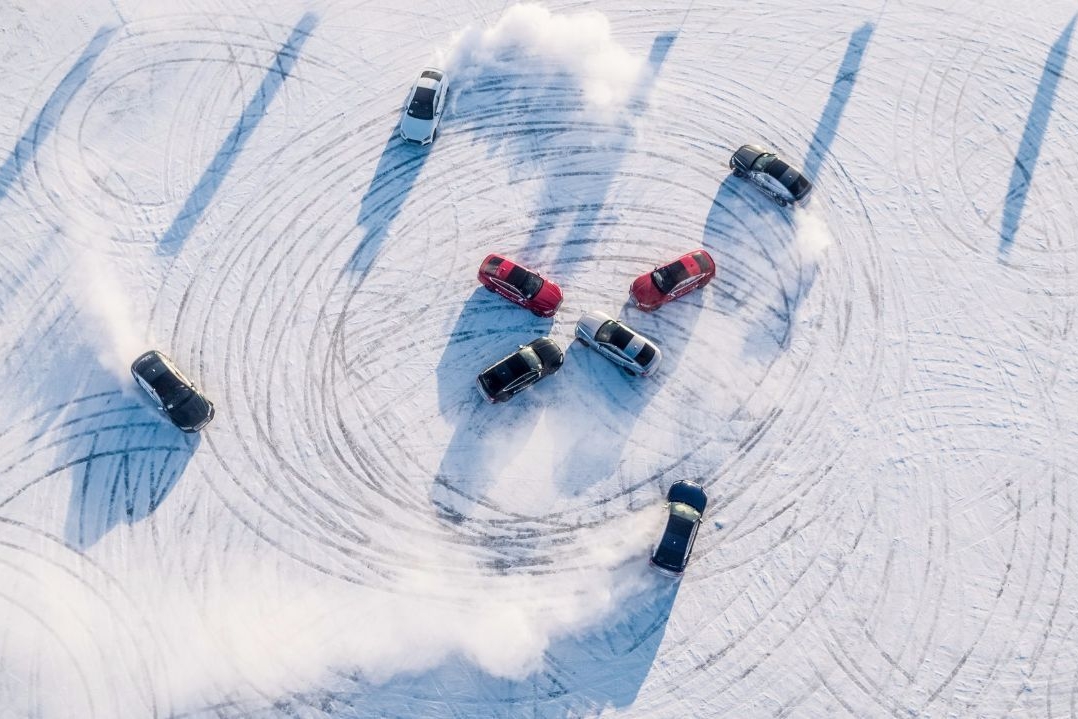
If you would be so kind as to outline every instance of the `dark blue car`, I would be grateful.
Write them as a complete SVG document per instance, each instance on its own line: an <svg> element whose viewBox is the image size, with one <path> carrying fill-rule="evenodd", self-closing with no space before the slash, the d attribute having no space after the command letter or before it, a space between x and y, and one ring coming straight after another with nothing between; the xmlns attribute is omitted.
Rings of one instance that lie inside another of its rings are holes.
<svg viewBox="0 0 1078 719"><path fill-rule="evenodd" d="M667 494L668 521L662 536L653 551L650 563L653 568L664 575L676 578L682 575L691 555L693 546L707 503L707 497L704 491L698 484L688 481L678 481L671 486Z"/></svg>

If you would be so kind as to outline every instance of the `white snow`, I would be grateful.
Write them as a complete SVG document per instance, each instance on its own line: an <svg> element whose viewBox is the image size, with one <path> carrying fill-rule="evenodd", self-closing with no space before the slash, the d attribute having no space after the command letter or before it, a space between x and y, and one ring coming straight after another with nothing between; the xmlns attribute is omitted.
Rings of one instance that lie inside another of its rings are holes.
<svg viewBox="0 0 1078 719"><path fill-rule="evenodd" d="M53 0L0 6L0 479L0 717L454 717L1073 716L1078 689L1078 579L1068 557L1076 515L1078 245L1074 244L1078 87L1071 52L1075 7L1055 0L1023 10L1008 2L719 3L607 0L530 5L454 0L424 6L392 3ZM139 395L127 366L150 346L166 352L215 401L217 417L199 437L179 433ZM666 490L678 478L701 481L712 500L685 579L672 584L646 569ZM657 377L633 380L572 339L575 320L590 308L620 316L664 349ZM478 370L544 333L567 348L564 369L505 405L487 406L473 387ZM727 170L728 155L741 143L767 144L807 170L817 186L807 209L781 209ZM542 320L480 289L474 272L489 251L506 253L560 283L567 298L554 320ZM649 315L626 304L633 277L698 246L718 261L714 283ZM433 147L406 147L394 135L402 101L419 68L433 63L450 72L451 96Z"/></svg>

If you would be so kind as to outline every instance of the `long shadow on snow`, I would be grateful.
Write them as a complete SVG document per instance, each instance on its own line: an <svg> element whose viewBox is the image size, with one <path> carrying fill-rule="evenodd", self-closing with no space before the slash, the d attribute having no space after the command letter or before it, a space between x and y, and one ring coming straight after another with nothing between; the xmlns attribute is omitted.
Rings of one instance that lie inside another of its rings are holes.
<svg viewBox="0 0 1078 719"><path fill-rule="evenodd" d="M17 141L12 152L0 167L0 202L6 197L12 184L20 177L25 167L33 160L39 147L55 128L66 106L86 81L97 58L103 51L118 28L102 26L95 34L71 68L61 80L24 133Z"/></svg>
<svg viewBox="0 0 1078 719"><path fill-rule="evenodd" d="M667 626L680 584L655 577L640 594L628 598L621 606L623 612L609 617L603 625L556 641L545 651L541 669L523 680L493 678L463 658L452 658L436 668L417 675L403 675L382 684L372 684L359 675L343 675L338 686L326 690L295 694L277 703L277 710L304 715L313 707L327 716L376 716L388 719L430 719L450 716L513 719L524 716L542 719L558 719L569 716L596 716L604 711L632 706L652 667Z"/></svg>
<svg viewBox="0 0 1078 719"><path fill-rule="evenodd" d="M414 186L431 150L431 146L420 147L404 142L394 130L386 142L370 184L361 201L356 223L364 232L349 262L348 269L363 276L369 271L389 230Z"/></svg>
<svg viewBox="0 0 1078 719"><path fill-rule="evenodd" d="M223 182L238 156L266 113L277 92L289 75L299 55L301 49L317 22L317 15L307 12L299 21L286 41L277 52L265 77L191 193L171 225L159 240L157 248L160 254L174 254L188 238Z"/></svg>
<svg viewBox="0 0 1078 719"><path fill-rule="evenodd" d="M816 263L803 261L796 249L795 211L782 210L743 180L728 175L719 187L706 219L702 244L714 256L717 267L716 277L708 287L718 286L717 311L744 324L742 356L767 364L788 347L797 310L815 279Z"/></svg>
<svg viewBox="0 0 1078 719"><path fill-rule="evenodd" d="M546 245L549 235L558 225L561 217L569 213L576 213L569 223L570 233L559 245L557 255L552 261L562 275L568 274L570 261L589 259L588 249L599 239L604 226L617 224L617 217L606 218L603 213L611 187L619 176L619 169L635 140L634 121L646 112L650 96L661 67L676 37L676 33L665 33L656 37L650 50L647 65L631 94L625 119L588 130L583 142L567 133L567 149L547 170L547 178L542 195L545 205L539 210L529 243L535 245ZM574 182L571 204L561 204L570 177ZM596 144L602 150L604 162L596 166Z"/></svg>
<svg viewBox="0 0 1078 719"><path fill-rule="evenodd" d="M837 133L837 129L846 105L852 92L860 67L863 56L874 29L872 23L865 23L852 33L845 53L832 85L831 91L806 154L804 173L810 180L815 181L819 168Z"/></svg>
<svg viewBox="0 0 1078 719"><path fill-rule="evenodd" d="M1005 257L1013 244L1030 187L1033 172L1039 156L1054 103L1057 87L1064 70L1071 38L1077 16L1070 21L1051 49L1044 67L1014 162L1003 209L998 252L1001 258Z"/></svg>
<svg viewBox="0 0 1078 719"><path fill-rule="evenodd" d="M120 522L132 524L148 517L160 506L175 486L200 443L200 436L182 433L146 401L133 400L120 392L108 392L69 404L64 410L66 416L52 428L52 432L62 434L61 460L52 472L71 472L73 482L64 533L67 543L78 550L91 547Z"/></svg>
<svg viewBox="0 0 1078 719"><path fill-rule="evenodd" d="M547 334L551 320L539 318L478 286L464 305L435 371L441 416L456 425L431 488L431 502L441 517L455 524L473 522L472 509L485 504L484 495L500 468L510 460L519 442L525 442L539 416L535 405L529 401L534 393L541 392L557 381L560 373L544 379L507 403L490 406L481 398L474 384L479 372L526 343ZM497 528L497 520L489 528Z"/></svg>

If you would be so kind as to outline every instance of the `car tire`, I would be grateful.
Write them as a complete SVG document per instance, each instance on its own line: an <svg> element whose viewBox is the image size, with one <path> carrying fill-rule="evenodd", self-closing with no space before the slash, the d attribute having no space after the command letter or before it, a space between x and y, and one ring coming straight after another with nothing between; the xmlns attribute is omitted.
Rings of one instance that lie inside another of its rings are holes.
<svg viewBox="0 0 1078 719"><path fill-rule="evenodd" d="M777 204L781 207L785 207L789 204L788 203L785 199L781 198L777 198L776 200Z"/></svg>
<svg viewBox="0 0 1078 719"><path fill-rule="evenodd" d="M629 368L625 367L622 367L623 371L628 375L632 377L634 377L639 376L637 372Z"/></svg>
<svg viewBox="0 0 1078 719"><path fill-rule="evenodd" d="M742 179L745 175L741 170L737 168L732 166L731 169L734 176Z"/></svg>

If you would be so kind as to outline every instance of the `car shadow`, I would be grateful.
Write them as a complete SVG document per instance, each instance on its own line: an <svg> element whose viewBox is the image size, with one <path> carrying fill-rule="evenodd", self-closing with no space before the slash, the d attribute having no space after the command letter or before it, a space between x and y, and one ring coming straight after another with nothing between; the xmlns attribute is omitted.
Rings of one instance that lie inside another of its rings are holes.
<svg viewBox="0 0 1078 719"><path fill-rule="evenodd" d="M455 524L471 520L471 509L484 503L484 492L518 448L518 443L525 443L540 414L530 399L535 392L542 392L559 379L560 372L544 379L507 402L491 405L482 398L474 384L478 373L522 345L549 333L552 320L540 318L477 285L463 306L435 370L440 415L455 428L431 487L430 500L441 516Z"/></svg>
<svg viewBox="0 0 1078 719"><path fill-rule="evenodd" d="M633 705L651 671L666 631L681 582L655 577L645 581L642 591L625 599L603 623L556 640L545 651L538 669L521 680L489 676L466 659L455 654L433 669L416 674L402 674L382 683L371 682L357 673L342 671L332 687L323 691L295 695L277 705L279 710L300 715L313 706L336 715L360 715L395 719L451 716L513 719L524 716L551 719L598 715Z"/></svg>
<svg viewBox="0 0 1078 719"><path fill-rule="evenodd" d="M160 507L179 480L200 443L200 435L186 435L146 402L134 400L118 392L98 396L92 401L81 403L73 416L66 417L52 430L63 434L59 461L54 471L71 472L72 488L64 530L65 541L72 547L82 550L94 545L119 523L133 524L147 518Z"/></svg>
<svg viewBox="0 0 1078 719"><path fill-rule="evenodd" d="M101 26L72 66L60 81L24 133L16 142L12 152L0 167L0 201L6 198L12 185L22 174L25 167L32 163L38 149L55 128L69 102L86 81L95 62L107 46L118 27Z"/></svg>
<svg viewBox="0 0 1078 719"><path fill-rule="evenodd" d="M1028 194L1032 177L1041 149L1055 100L1056 91L1068 57L1071 38L1077 15L1067 25L1049 52L1032 104L1025 128L1018 148L1009 182L1002 215L998 253L1004 259L1012 246L1019 227L1022 213Z"/></svg>
<svg viewBox="0 0 1078 719"><path fill-rule="evenodd" d="M290 74L302 47L318 22L317 15L307 12L293 29L289 37L276 53L258 89L251 98L234 126L211 161L170 226L159 239L157 247L159 254L175 254L190 235L222 184L245 145L265 115L277 92Z"/></svg>
<svg viewBox="0 0 1078 719"><path fill-rule="evenodd" d="M708 287L716 286L715 309L741 329L742 357L756 359L766 365L790 345L797 310L815 281L816 264L803 259L797 249L794 213L805 210L787 210L780 208L745 181L728 175L720 184L705 221L702 245L716 259L716 277Z"/></svg>
<svg viewBox="0 0 1078 719"><path fill-rule="evenodd" d="M385 238L411 192L430 153L431 146L421 147L404 142L394 129L386 142L369 185L361 200L356 222L362 231L362 236L348 263L348 269L362 277L369 271Z"/></svg>

